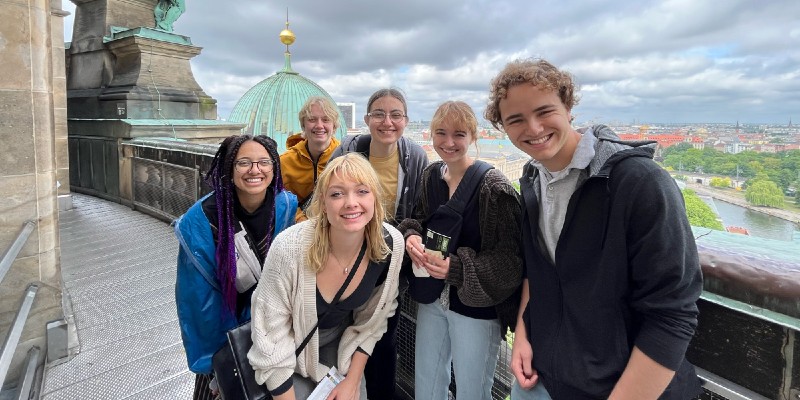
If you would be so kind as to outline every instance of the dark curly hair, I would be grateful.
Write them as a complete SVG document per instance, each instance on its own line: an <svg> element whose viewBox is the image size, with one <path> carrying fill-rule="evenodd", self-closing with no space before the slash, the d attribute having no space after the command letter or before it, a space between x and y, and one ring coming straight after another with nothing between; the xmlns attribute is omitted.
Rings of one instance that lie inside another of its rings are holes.
<svg viewBox="0 0 800 400"><path fill-rule="evenodd" d="M500 115L499 104L501 100L507 98L509 88L522 84L528 83L540 89L557 92L559 98L567 110L571 111L580 100L577 94L578 88L571 73L560 70L548 61L541 59L524 59L513 61L507 64L501 72L491 81L489 101L483 117L498 129L502 129L502 116Z"/></svg>
<svg viewBox="0 0 800 400"><path fill-rule="evenodd" d="M247 135L234 135L224 139L215 155L208 172L205 176L205 182L213 189L217 207L217 224L215 258L217 264L216 275L222 289L223 301L223 312L235 313L237 292L235 287L236 271L236 261L234 237L235 228L234 209L234 202L237 196L234 183L232 179L236 157L241 146L246 142L251 140L263 145L274 162L272 186L274 195L280 193L283 189L277 144L272 138L262 135L255 136ZM275 206L273 201L267 232L267 245L265 253L271 243L275 217Z"/></svg>

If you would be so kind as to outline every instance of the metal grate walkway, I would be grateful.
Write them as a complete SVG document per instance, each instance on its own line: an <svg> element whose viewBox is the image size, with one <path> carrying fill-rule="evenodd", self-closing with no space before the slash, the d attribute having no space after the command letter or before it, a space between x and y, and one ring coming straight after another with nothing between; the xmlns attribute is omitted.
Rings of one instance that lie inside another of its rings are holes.
<svg viewBox="0 0 800 400"><path fill-rule="evenodd" d="M69 361L47 369L42 390L42 400L107 399L191 399L195 376L188 371L177 321L174 294L177 242L170 227L165 223L121 205L85 195L73 194L74 209L60 213L61 261L64 295L70 297L79 341L79 353Z"/></svg>

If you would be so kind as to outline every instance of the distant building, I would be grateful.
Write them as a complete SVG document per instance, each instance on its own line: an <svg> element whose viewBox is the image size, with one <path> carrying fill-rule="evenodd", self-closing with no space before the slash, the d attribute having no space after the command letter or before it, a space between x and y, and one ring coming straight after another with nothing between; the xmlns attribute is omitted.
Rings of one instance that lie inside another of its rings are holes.
<svg viewBox="0 0 800 400"><path fill-rule="evenodd" d="M786 145L782 144L763 144L756 146L756 152L771 153L776 153L781 152L786 150Z"/></svg>
<svg viewBox="0 0 800 400"><path fill-rule="evenodd" d="M645 140L645 135L640 134L620 133L619 132L618 136L621 140L626 141L634 141Z"/></svg>
<svg viewBox="0 0 800 400"><path fill-rule="evenodd" d="M737 154L747 150L752 150L752 145L746 143L736 142L732 143L726 144L725 148L725 152L728 153L733 154Z"/></svg>
<svg viewBox="0 0 800 400"><path fill-rule="evenodd" d="M337 105L343 118L342 124L346 127L347 130L352 130L356 129L355 122L355 114L356 116L355 107L355 103L337 103Z"/></svg>
<svg viewBox="0 0 800 400"><path fill-rule="evenodd" d="M705 143L702 137L696 136L691 136L687 137L686 142L691 143L693 148L700 150L703 150L705 146Z"/></svg>
<svg viewBox="0 0 800 400"><path fill-rule="evenodd" d="M665 149L673 145L684 142L687 136L675 134L659 134L657 135L648 135L647 139L657 141L660 148Z"/></svg>
<svg viewBox="0 0 800 400"><path fill-rule="evenodd" d="M521 178L524 165L531 159L522 155L513 153L511 154L489 153L481 156L480 159L489 163L506 176L506 178L513 182L517 182Z"/></svg>

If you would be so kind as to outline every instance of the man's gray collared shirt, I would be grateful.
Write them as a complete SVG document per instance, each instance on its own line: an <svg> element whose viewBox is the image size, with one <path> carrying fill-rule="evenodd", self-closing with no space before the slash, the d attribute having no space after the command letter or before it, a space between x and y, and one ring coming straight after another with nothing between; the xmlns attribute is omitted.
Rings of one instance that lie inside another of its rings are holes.
<svg viewBox="0 0 800 400"><path fill-rule="evenodd" d="M555 251L564 223L569 201L576 188L581 171L587 167L595 155L595 146L597 139L590 128L583 133L570 163L565 169L553 172L549 171L535 159L532 164L539 171L540 193L539 205L540 209L539 227L551 261L555 262Z"/></svg>

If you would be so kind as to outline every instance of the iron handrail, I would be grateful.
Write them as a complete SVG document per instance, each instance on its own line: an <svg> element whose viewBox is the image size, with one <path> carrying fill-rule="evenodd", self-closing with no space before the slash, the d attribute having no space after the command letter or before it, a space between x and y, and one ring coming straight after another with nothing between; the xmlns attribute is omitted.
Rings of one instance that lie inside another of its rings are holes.
<svg viewBox="0 0 800 400"><path fill-rule="evenodd" d="M23 330L25 322L32 307L39 285L32 283L28 287L24 295L22 303L18 312L4 342L0 356L0 382L4 382L14 354Z"/></svg>
<svg viewBox="0 0 800 400"><path fill-rule="evenodd" d="M31 221L26 221L14 241L5 253L0 261L0 283L2 281L25 243L35 227L35 222Z"/></svg>
<svg viewBox="0 0 800 400"><path fill-rule="evenodd" d="M40 353L40 348L37 346L33 346L29 350L24 363L24 372L22 376L22 381L19 386L19 390L17 394L17 400L29 400L31 397L31 393L35 386L35 378L38 361Z"/></svg>

